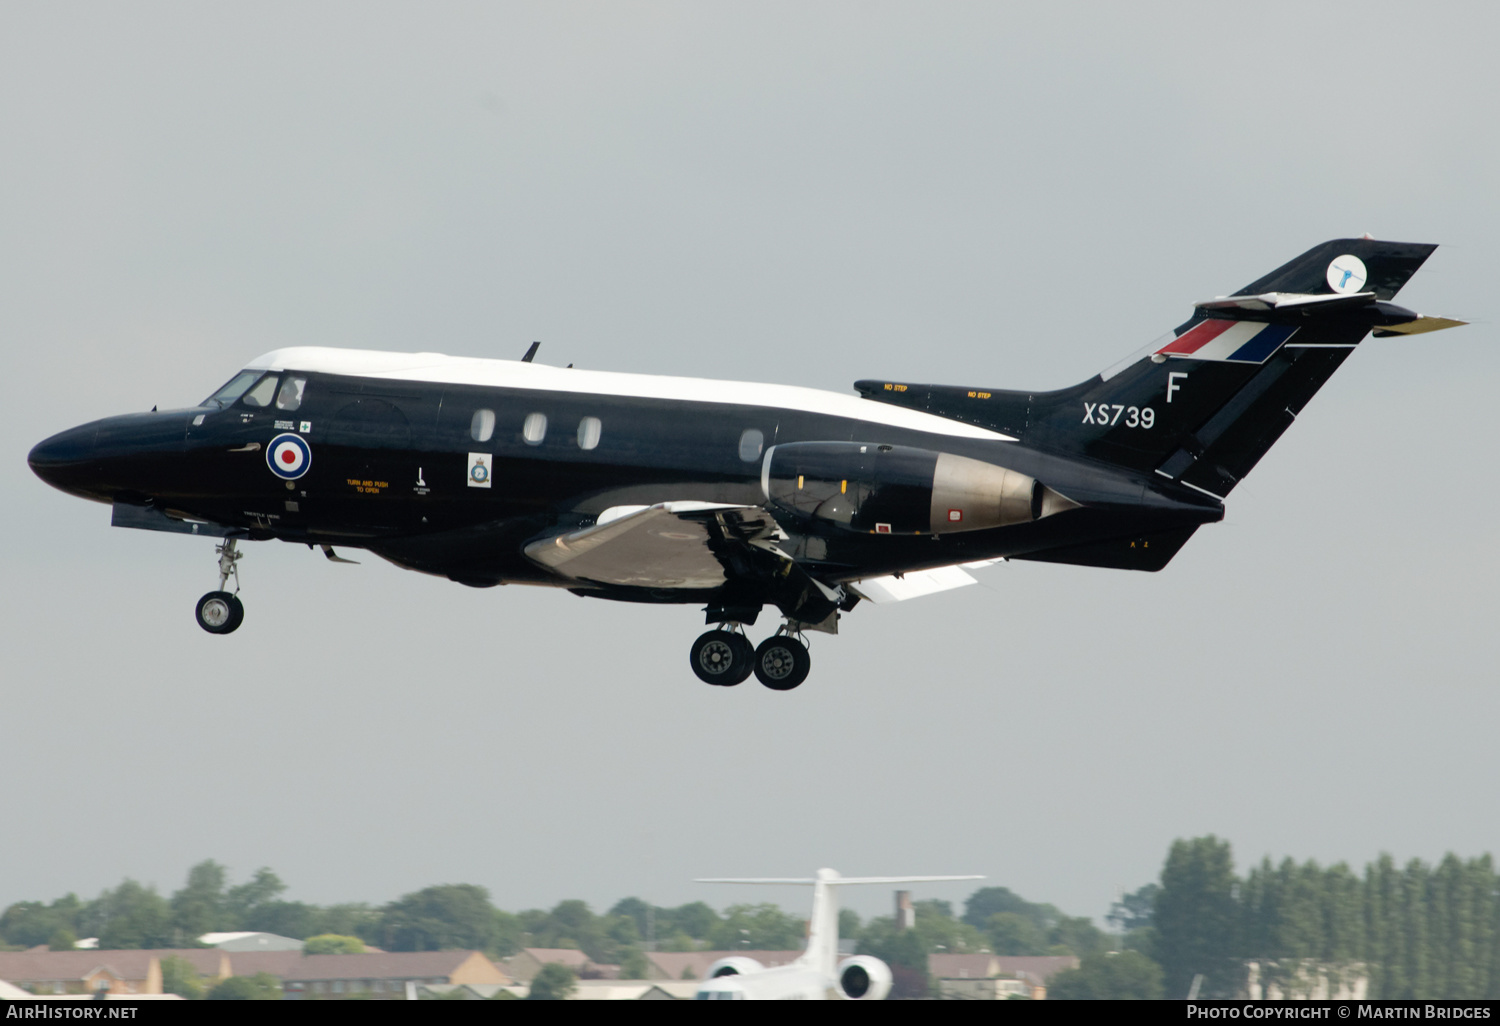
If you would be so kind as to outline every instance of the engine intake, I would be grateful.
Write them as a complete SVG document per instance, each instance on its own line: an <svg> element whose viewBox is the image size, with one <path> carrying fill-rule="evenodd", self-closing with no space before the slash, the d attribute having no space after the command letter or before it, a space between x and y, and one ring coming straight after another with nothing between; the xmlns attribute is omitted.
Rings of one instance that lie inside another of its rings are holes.
<svg viewBox="0 0 1500 1026"><path fill-rule="evenodd" d="M704 979L710 979L727 976L744 975L762 971L765 967L755 959L744 956L730 956L716 961L709 966Z"/></svg>
<svg viewBox="0 0 1500 1026"><path fill-rule="evenodd" d="M941 534L990 529L1030 522L1079 505L1027 475L976 459L920 448L856 442L800 442L773 446L764 456L761 486L769 503L781 511L803 519L817 520L862 533L885 534Z"/></svg>
<svg viewBox="0 0 1500 1026"><path fill-rule="evenodd" d="M875 957L860 955L842 961L837 968L837 980L839 989L844 997L851 1000L884 1000L892 988L892 974L887 964Z"/></svg>

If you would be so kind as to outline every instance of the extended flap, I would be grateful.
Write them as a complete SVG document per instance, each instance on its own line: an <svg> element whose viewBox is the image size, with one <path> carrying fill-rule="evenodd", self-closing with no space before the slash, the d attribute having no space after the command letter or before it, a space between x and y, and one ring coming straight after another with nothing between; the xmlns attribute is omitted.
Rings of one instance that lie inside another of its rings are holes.
<svg viewBox="0 0 1500 1026"><path fill-rule="evenodd" d="M712 548L724 531L714 531L723 516L743 521L763 517L767 526L774 526L768 514L754 506L687 501L663 503L639 509L591 527L534 542L524 547L527 557L569 578L622 586L683 589L712 589L726 582L725 567Z"/></svg>

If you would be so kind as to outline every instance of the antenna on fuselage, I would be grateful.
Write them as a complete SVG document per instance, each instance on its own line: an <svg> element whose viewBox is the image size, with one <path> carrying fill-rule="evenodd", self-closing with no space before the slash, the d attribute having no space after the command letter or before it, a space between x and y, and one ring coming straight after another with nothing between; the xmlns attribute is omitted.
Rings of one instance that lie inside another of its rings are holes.
<svg viewBox="0 0 1500 1026"><path fill-rule="evenodd" d="M540 346L540 341L533 341L526 353L522 358L521 362L531 363L537 352Z"/></svg>

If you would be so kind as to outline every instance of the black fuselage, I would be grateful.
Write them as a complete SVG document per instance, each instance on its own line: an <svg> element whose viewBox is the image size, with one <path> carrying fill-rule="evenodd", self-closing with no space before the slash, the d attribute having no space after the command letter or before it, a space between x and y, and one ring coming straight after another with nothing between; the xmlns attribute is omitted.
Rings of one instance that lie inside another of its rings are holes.
<svg viewBox="0 0 1500 1026"><path fill-rule="evenodd" d="M404 566L476 586L520 582L563 586L611 597L647 601L713 602L727 595L696 590L616 588L562 577L527 558L521 550L533 539L585 527L610 508L689 500L753 506L766 504L761 463L771 447L799 442L856 442L950 453L1028 474L1083 506L1060 516L988 530L873 536L832 522L784 520L787 553L818 579L832 583L982 559L1033 554L1110 539L1190 534L1194 526L1223 516L1219 502L1170 482L1151 482L1091 460L1056 456L1004 439L925 431L880 422L886 405L868 400L871 420L772 406L585 392L380 379L287 368L307 383L295 411L250 405L243 396L230 403L109 418L55 436L33 449L30 462L40 476L66 491L102 502L139 505L264 539L363 547ZM271 472L271 442L288 433L304 439L310 459L304 473L290 481ZM727 585L740 603L776 600L777 584L768 578L764 589L740 578ZM471 477L475 454L487 458L482 488ZM1149 570L1155 557L1141 550L1135 565Z"/></svg>

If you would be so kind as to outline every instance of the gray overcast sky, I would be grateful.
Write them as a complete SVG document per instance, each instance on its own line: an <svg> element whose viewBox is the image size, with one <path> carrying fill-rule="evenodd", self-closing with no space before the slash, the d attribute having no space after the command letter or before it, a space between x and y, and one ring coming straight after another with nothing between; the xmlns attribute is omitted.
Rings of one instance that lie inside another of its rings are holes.
<svg viewBox="0 0 1500 1026"><path fill-rule="evenodd" d="M0 335L10 383L0 408L3 494L0 902L98 891L129 875L173 891L193 862L213 856L240 878L270 864L304 901L385 900L433 882L480 882L508 909L638 894L661 903L774 899L797 910L805 894L691 884L693 876L978 872L1033 899L1099 918L1117 894L1154 878L1172 838L1213 832L1232 840L1241 865L1264 855L1351 861L1500 851L1497 657L1497 348L1492 313L1500 211L1498 10L1493 4L562 4L80 4L10 2L0 10ZM384 565L336 566L298 546L253 544L242 566L248 619L233 637L208 637L193 624L192 603L215 583L211 542L108 527L108 510L46 488L23 462L36 440L100 415L195 403L258 353L294 344L517 357L538 338L543 362L847 389L860 376L1042 389L1079 382L1183 320L1193 301L1232 291L1323 239L1364 233L1442 245L1401 302L1478 323L1439 335L1367 342L1228 503L1228 513L1158 575L1016 563L983 571L983 586L847 616L840 638L815 637L813 678L794 694L703 687L685 665L698 609L629 607L525 587L476 591ZM866 914L889 905L884 888L849 898ZM973 887L949 883L920 893L959 900Z"/></svg>

